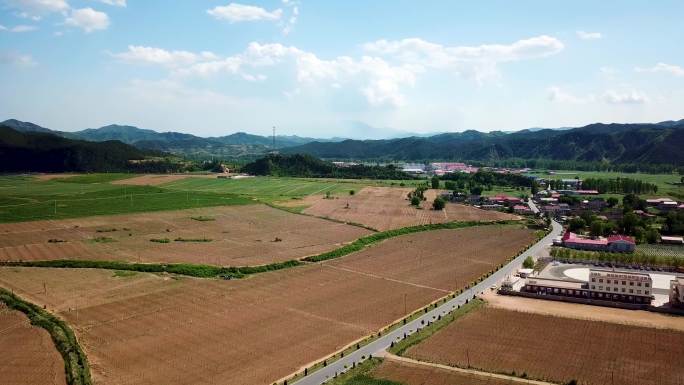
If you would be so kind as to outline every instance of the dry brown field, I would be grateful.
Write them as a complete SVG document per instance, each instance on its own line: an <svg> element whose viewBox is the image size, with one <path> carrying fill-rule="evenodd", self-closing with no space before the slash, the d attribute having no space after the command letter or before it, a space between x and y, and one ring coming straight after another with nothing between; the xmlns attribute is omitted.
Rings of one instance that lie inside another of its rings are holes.
<svg viewBox="0 0 684 385"><path fill-rule="evenodd" d="M396 280L446 291L452 291L473 281L484 272L492 270L535 240L534 231L517 226L490 225L450 230L438 230L401 236L349 256L325 263L336 269L358 272L392 280Z"/></svg>
<svg viewBox="0 0 684 385"><path fill-rule="evenodd" d="M81 269L0 268L0 286L11 288L21 296L58 314L70 324L77 334L89 358L96 384L269 384L402 317L406 293L408 310L414 310L442 296L438 291L312 265L289 270L262 274L238 281L203 280L188 278L174 279L139 273L131 277L115 277L112 271Z"/></svg>
<svg viewBox="0 0 684 385"><path fill-rule="evenodd" d="M329 262L256 275L246 279L230 281L181 278L139 273L129 277L117 277L112 271L83 269L0 268L0 286L12 289L29 300L62 316L74 328L90 359L97 384L211 384L216 383L267 384L292 373L311 362L322 358L358 339L370 334L445 295L444 290L414 283L397 272L392 280L366 271L374 271L374 257L367 256L353 264L358 271L340 268ZM484 254L475 254L459 259L460 267L472 278L491 269L491 257ZM435 242L434 234L428 232L390 239L375 247L393 251L392 243L410 240L419 244L429 244L421 236ZM440 231L447 238L472 229ZM425 265L424 270L443 269L435 264ZM480 236L477 241L485 245L492 240ZM482 229L489 235L494 230ZM339 260L356 257L352 255Z"/></svg>
<svg viewBox="0 0 684 385"><path fill-rule="evenodd" d="M431 209L431 205L439 190L427 190L426 195L427 200L422 204L422 209L413 208L407 199L407 193L413 189L384 187L365 187L353 196L335 197L331 199L325 199L321 196L311 196L300 201L299 205L311 205L303 211L314 216L326 217L348 222L357 223L382 231L410 226L453 221L491 221L515 219L521 219L517 216L501 212L481 210L470 206L448 203L443 211L435 211Z"/></svg>
<svg viewBox="0 0 684 385"><path fill-rule="evenodd" d="M189 175L174 174L147 174L143 175L130 178L117 180L110 182L111 184L120 185L145 185L156 186L162 184L184 179L192 176ZM197 175L192 177L198 177Z"/></svg>
<svg viewBox="0 0 684 385"><path fill-rule="evenodd" d="M41 328L32 326L27 318L23 313L9 309L4 304L0 302L0 382L4 385L66 385L64 364L63 359L56 349L48 332Z"/></svg>
<svg viewBox="0 0 684 385"><path fill-rule="evenodd" d="M601 321L654 328L678 330L684 332L684 317L679 317L647 311L622 309L554 301L539 299L500 295L495 292L487 291L482 297L490 307L555 316L588 320Z"/></svg>
<svg viewBox="0 0 684 385"><path fill-rule="evenodd" d="M85 174L67 173L53 173L49 174L41 174L35 175L36 179L43 181L47 181L55 179L61 179L78 176L84 175Z"/></svg>
<svg viewBox="0 0 684 385"><path fill-rule="evenodd" d="M397 361L390 359L385 359L381 364L370 373L373 378L395 381L404 385L511 385L517 383L506 380L453 371L445 369L423 365Z"/></svg>
<svg viewBox="0 0 684 385"><path fill-rule="evenodd" d="M455 321L425 341L408 349L406 355L414 359L461 367L470 366L484 371L522 374L526 373L529 377L562 383L575 379L581 384L664 385L680 385L684 377L684 365L676 357L684 356L684 333L679 331L648 328L603 322L556 317L485 307Z"/></svg>
<svg viewBox="0 0 684 385"><path fill-rule="evenodd" d="M150 213L92 217L63 220L0 224L0 260L48 260L63 259L114 260L136 262L151 262L213 264L227 266L240 266L264 264L300 258L331 250L370 233L365 229L312 217L293 214L263 205L218 207ZM211 238L211 242L174 242L176 238L189 239ZM153 243L150 239L170 239L169 243ZM203 217L213 219L206 222L193 219Z"/></svg>

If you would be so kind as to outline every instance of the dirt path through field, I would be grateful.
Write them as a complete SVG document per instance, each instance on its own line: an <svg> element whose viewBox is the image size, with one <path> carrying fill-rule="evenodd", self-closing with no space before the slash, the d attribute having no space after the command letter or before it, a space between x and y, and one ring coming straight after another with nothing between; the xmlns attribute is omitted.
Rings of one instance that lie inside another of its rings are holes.
<svg viewBox="0 0 684 385"><path fill-rule="evenodd" d="M384 352L382 356L386 359L417 367L426 367L437 368L443 370L479 376L494 379L506 381L512 383L520 383L536 385L557 385L557 384L549 382L533 380L493 373L470 369L466 369L445 365L415 360L410 358L398 356L388 352Z"/></svg>

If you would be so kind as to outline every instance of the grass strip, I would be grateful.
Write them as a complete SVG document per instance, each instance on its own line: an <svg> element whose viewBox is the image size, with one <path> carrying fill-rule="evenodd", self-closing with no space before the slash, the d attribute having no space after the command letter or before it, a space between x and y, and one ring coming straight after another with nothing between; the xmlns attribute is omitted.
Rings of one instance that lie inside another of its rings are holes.
<svg viewBox="0 0 684 385"><path fill-rule="evenodd" d="M35 305L23 300L6 289L0 288L0 301L4 302L9 308L22 312L28 317L32 325L40 327L46 330L51 336L56 348L63 358L65 367L66 383L69 385L91 385L92 383L88 361L73 332L65 322L55 316Z"/></svg>
<svg viewBox="0 0 684 385"><path fill-rule="evenodd" d="M328 252L304 258L303 260L309 262L318 262L338 258L361 250L371 245L393 237L415 233L443 229L456 229L484 225L490 225L499 224L499 225L516 223L513 221L499 221L493 222L467 221L465 222L451 222L435 224L412 226L399 229L394 229L376 233L360 238L349 244Z"/></svg>
<svg viewBox="0 0 684 385"><path fill-rule="evenodd" d="M361 363L360 363L353 368L327 382L328 385L402 385L402 383L388 380L374 378L371 374L372 371L384 361L379 358L371 358Z"/></svg>
<svg viewBox="0 0 684 385"><path fill-rule="evenodd" d="M283 269L301 265L302 262L294 260L257 266L233 267L222 267L210 265L194 264L173 264L143 263L134 263L111 261L67 260L52 260L50 261L14 261L0 262L0 266L36 267L55 268L88 268L112 270L144 272L149 273L167 273L183 275L201 278L214 278L233 279L242 278L247 275Z"/></svg>
<svg viewBox="0 0 684 385"><path fill-rule="evenodd" d="M463 316L471 311L479 308L486 303L482 300L477 298L471 300L448 315L447 315L414 333L410 335L406 338L394 344L387 350L396 355L401 355L409 348L420 343L421 342L430 337L455 320Z"/></svg>

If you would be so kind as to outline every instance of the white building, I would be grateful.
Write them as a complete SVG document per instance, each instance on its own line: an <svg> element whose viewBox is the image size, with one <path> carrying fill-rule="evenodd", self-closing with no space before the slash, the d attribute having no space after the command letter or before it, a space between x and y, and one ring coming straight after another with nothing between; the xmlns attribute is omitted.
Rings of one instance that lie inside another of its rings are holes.
<svg viewBox="0 0 684 385"><path fill-rule="evenodd" d="M597 269L590 269L589 282L588 281L589 294L591 298L602 300L636 303L646 303L650 304L653 298L652 279L649 274L641 273L636 273Z"/></svg>

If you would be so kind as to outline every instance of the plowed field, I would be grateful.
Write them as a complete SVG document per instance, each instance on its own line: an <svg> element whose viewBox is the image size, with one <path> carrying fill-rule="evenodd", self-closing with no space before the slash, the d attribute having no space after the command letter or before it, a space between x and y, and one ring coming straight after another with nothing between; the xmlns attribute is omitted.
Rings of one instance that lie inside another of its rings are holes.
<svg viewBox="0 0 684 385"><path fill-rule="evenodd" d="M684 356L684 333L679 331L647 328L618 324L547 316L485 307L458 319L425 341L409 349L405 354L414 359L461 367L471 366L485 371L522 374L526 373L529 377L563 383L576 379L580 384L667 385L680 385L684 379L684 365L676 357Z"/></svg>
<svg viewBox="0 0 684 385"><path fill-rule="evenodd" d="M361 228L286 212L261 205L241 206L230 206L140 214L92 217L55 221L41 221L6 224L0 224L0 260L43 260L66 259L115 260L135 262L152 262L213 264L228 266L240 266L264 264L303 257L331 250L371 232ZM210 242L180 242L175 239L191 240L206 239ZM168 243L153 242L152 240L168 240Z"/></svg>
<svg viewBox="0 0 684 385"><path fill-rule="evenodd" d="M9 309L4 304L0 302L0 383L8 385L66 385L64 364L63 359L56 349L48 332L41 328L31 325L28 319L23 313Z"/></svg>

